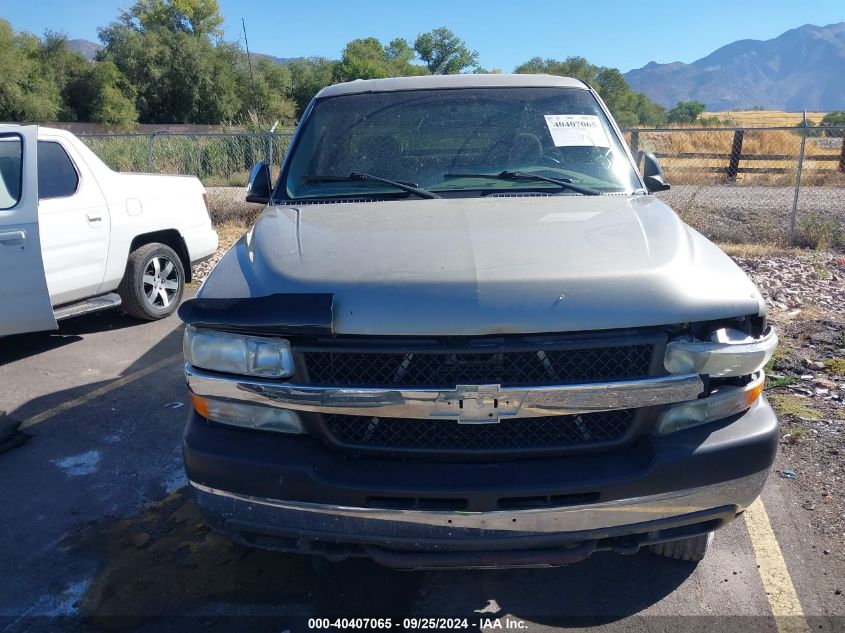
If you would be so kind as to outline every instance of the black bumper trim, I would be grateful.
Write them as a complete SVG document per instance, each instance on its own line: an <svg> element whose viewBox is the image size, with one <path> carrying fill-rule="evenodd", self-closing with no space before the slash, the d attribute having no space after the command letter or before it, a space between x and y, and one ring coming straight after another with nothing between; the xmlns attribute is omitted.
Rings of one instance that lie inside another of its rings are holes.
<svg viewBox="0 0 845 633"><path fill-rule="evenodd" d="M500 498L598 494L601 502L660 494L718 484L770 469L774 459L778 441L776 416L764 397L745 413L724 421L660 437L645 435L623 449L605 453L528 459L505 462L433 462L356 458L333 451L314 438L253 431L213 424L191 412L182 444L188 478L207 487L255 497L369 508L370 497L466 499L469 512L498 510Z"/></svg>

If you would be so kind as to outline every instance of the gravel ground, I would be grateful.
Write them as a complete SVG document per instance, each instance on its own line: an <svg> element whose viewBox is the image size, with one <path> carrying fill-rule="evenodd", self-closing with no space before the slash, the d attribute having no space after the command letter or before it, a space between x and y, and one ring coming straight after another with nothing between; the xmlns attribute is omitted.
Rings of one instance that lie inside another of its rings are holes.
<svg viewBox="0 0 845 633"><path fill-rule="evenodd" d="M768 369L767 392L780 417L782 429L781 450L790 466L780 471L780 476L792 479L802 498L801 506L807 513L806 521L828 540L829 546L840 551L845 540L845 393L845 257L831 253L802 253L792 255L735 259L758 285L770 308L770 318L780 336L780 346Z"/></svg>

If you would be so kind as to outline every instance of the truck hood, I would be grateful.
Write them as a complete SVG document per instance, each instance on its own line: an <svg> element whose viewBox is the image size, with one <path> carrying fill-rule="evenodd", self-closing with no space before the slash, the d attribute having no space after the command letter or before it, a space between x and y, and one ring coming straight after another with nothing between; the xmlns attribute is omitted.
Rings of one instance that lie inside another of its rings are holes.
<svg viewBox="0 0 845 633"><path fill-rule="evenodd" d="M198 294L206 298L260 297L278 293L334 293L333 331L339 334L397 335L470 335L580 331L671 324L764 313L758 289L721 250L683 223L669 207L653 196L549 197L502 197L388 201L268 207L251 230L223 257Z"/></svg>

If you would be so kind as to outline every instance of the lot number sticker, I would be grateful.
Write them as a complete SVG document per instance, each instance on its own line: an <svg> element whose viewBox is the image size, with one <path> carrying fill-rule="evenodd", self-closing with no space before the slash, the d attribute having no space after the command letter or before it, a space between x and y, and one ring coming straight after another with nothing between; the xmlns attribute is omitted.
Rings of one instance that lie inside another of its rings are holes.
<svg viewBox="0 0 845 633"><path fill-rule="evenodd" d="M553 142L556 147L581 146L610 147L610 143L604 127L597 115L545 115L545 121L552 137Z"/></svg>

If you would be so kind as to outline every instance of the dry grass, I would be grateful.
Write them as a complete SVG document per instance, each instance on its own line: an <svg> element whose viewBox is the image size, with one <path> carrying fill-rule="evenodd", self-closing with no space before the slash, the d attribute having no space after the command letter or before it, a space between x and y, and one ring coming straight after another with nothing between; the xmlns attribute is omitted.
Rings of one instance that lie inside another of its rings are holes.
<svg viewBox="0 0 845 633"><path fill-rule="evenodd" d="M835 357L836 358L829 359L825 361L825 365L828 371L834 374L841 376L845 376L845 358Z"/></svg>
<svg viewBox="0 0 845 633"><path fill-rule="evenodd" d="M735 132L729 130L705 129L700 131L673 131L654 132L640 131L638 148L664 155L660 160L670 182L676 184L703 184L724 182ZM798 131L784 130L749 130L744 135L740 168L771 168L785 170L780 173L738 173L737 183L790 186L794 184L802 136ZM842 150L840 139L810 137L806 145L801 183L811 185L845 185L845 173L840 172L838 160ZM718 154L720 157L672 157L680 154ZM812 160L813 156L829 156L832 160ZM758 160L747 157L765 157Z"/></svg>
<svg viewBox="0 0 845 633"><path fill-rule="evenodd" d="M820 412L808 406L808 400L791 393L769 393L768 398L780 416L793 418L814 419L820 419Z"/></svg>
<svg viewBox="0 0 845 633"><path fill-rule="evenodd" d="M721 250L731 257L750 258L784 256L794 256L804 252L802 249L786 247L768 243L719 243L718 245Z"/></svg>
<svg viewBox="0 0 845 633"><path fill-rule="evenodd" d="M218 234L219 243L222 250L226 250L237 241L251 228L252 224L238 219L231 219L221 224L217 224L215 228Z"/></svg>
<svg viewBox="0 0 845 633"><path fill-rule="evenodd" d="M706 112L701 115L706 118L715 117L721 120L730 120L730 125L741 127L764 126L793 126L802 122L804 115L800 112L787 112L775 110L748 110L744 111L722 112ZM820 123L826 112L807 112L807 120L816 124Z"/></svg>
<svg viewBox="0 0 845 633"><path fill-rule="evenodd" d="M217 226L233 223L248 226L253 223L264 207L263 204L245 202L246 189L242 187L219 187L207 186L206 189L208 197L210 214L213 224Z"/></svg>
<svg viewBox="0 0 845 633"><path fill-rule="evenodd" d="M798 321L807 322L817 321L823 319L827 313L825 309L821 307L813 305L806 305L805 307L801 308L799 314L794 318Z"/></svg>

